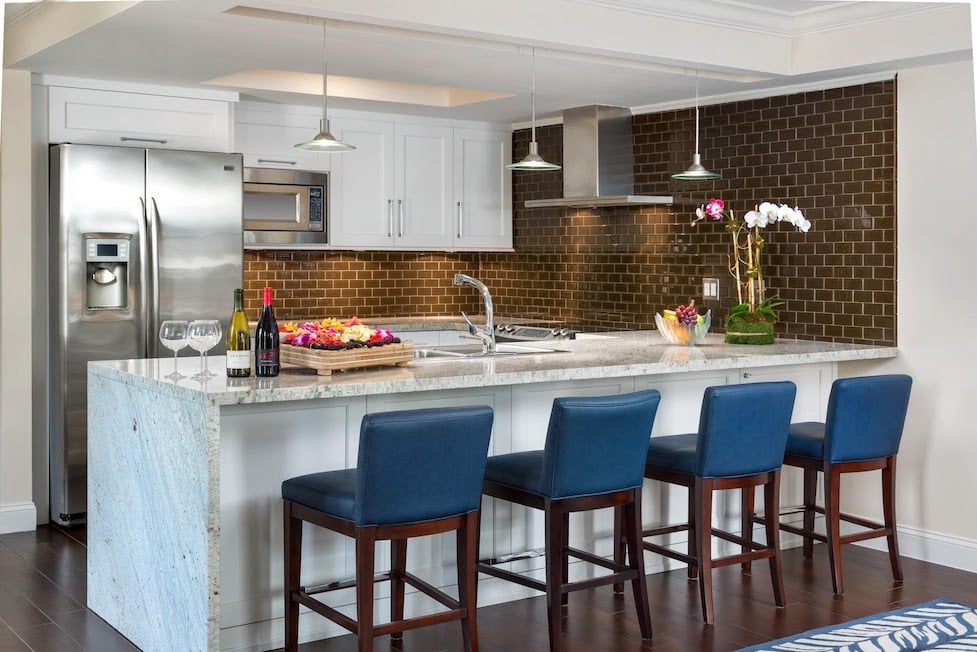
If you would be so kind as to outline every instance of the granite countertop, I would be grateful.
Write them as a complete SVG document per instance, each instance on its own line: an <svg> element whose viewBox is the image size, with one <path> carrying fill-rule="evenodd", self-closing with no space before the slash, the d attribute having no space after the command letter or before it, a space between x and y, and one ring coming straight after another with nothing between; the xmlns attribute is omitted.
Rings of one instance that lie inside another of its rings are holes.
<svg viewBox="0 0 977 652"><path fill-rule="evenodd" d="M724 345L722 334L710 334L696 347L668 345L657 331L625 331L607 335L584 335L580 339L555 342L532 342L532 346L560 351L555 353L475 359L416 360L403 367L378 367L317 376L313 370L285 365L277 378L228 379L223 373L224 357L212 355L208 366L219 373L205 382L188 377L200 370L197 357L179 358L179 370L187 377L174 382L165 376L173 371L173 358L95 362L89 364L89 373L142 387L166 395L217 405L303 400L362 395L616 377L620 377L885 358L896 357L897 348L778 339L774 345Z"/></svg>

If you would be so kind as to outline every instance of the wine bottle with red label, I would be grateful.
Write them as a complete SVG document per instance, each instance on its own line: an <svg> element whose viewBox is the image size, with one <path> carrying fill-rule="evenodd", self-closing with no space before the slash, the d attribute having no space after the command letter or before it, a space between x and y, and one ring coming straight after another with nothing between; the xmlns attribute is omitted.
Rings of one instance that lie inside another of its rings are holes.
<svg viewBox="0 0 977 652"><path fill-rule="evenodd" d="M272 307L273 293L272 288L265 286L263 293L263 309L256 328L255 337L255 375L259 377L273 377L278 375L280 370L280 352L279 331Z"/></svg>

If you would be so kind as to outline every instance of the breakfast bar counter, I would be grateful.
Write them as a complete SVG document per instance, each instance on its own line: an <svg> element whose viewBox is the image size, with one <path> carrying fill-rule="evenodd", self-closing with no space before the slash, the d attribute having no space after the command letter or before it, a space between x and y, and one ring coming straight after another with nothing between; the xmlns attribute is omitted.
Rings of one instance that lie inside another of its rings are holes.
<svg viewBox="0 0 977 652"><path fill-rule="evenodd" d="M653 435L694 431L703 389L711 385L782 379L792 380L799 386L794 420L823 418L829 387L844 362L895 357L896 348L781 340L770 346L728 346L715 334L696 347L668 346L654 330L590 336L532 346L560 350L554 353L471 359L419 359L401 367L382 367L317 376L313 370L285 367L277 378L228 379L221 373L205 382L190 377L200 368L197 358L179 358L179 371L187 376L175 382L165 377L174 370L172 358L100 362L89 364L88 523L88 606L143 650L273 649L283 643L281 480L297 475L356 466L359 422L367 412L485 403L496 413L490 455L541 448L553 397L610 394L657 388L663 395ZM531 510L484 501L480 554L497 557L536 549L542 546L540 519ZM332 581L352 576L352 547L339 535L311 531L305 538L303 582ZM441 587L453 584L453 542L431 537L410 549L409 565L420 576ZM645 487L645 522L665 522L683 515L685 498L662 489ZM611 554L610 517L601 517L574 524L571 544ZM536 595L532 591L484 577L479 586L480 605ZM346 633L326 620L301 616L300 641ZM429 603L409 594L407 612L420 613L432 608ZM349 610L354 596L340 593L334 606ZM648 557L649 573L669 568L660 559ZM543 564L539 557L518 562L533 570ZM382 592L376 613L390 613ZM223 358L212 358L210 368L223 369ZM731 517L720 503L716 517ZM378 572L388 559L378 556Z"/></svg>

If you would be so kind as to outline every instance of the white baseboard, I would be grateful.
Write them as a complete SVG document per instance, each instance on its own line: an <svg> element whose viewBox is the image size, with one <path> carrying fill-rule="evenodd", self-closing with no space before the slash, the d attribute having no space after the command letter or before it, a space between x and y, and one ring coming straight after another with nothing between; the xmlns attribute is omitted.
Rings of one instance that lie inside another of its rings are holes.
<svg viewBox="0 0 977 652"><path fill-rule="evenodd" d="M0 506L0 534L28 531L32 531L36 529L37 522L36 507L33 502L27 502Z"/></svg>
<svg viewBox="0 0 977 652"><path fill-rule="evenodd" d="M977 573L977 541L933 532L906 526L898 526L898 541L901 556ZM885 538L878 538L864 541L857 544L874 549L887 551ZM857 531L856 527L851 531Z"/></svg>

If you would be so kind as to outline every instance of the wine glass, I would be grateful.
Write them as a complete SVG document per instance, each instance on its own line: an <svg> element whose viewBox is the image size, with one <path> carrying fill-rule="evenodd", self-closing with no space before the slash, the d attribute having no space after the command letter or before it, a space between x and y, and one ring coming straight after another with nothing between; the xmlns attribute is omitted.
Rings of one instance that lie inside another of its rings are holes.
<svg viewBox="0 0 977 652"><path fill-rule="evenodd" d="M201 368L199 373L194 375L193 379L204 380L216 376L207 369L206 352L216 346L222 335L221 326L219 320L195 320L190 322L188 331L190 347L201 353Z"/></svg>
<svg viewBox="0 0 977 652"><path fill-rule="evenodd" d="M175 381L185 377L177 371L177 361L178 351L187 346L189 338L188 331L189 325L187 321L181 320L166 320L161 323L159 333L159 337L160 341L165 348L173 351L174 361L173 372L164 376Z"/></svg>

